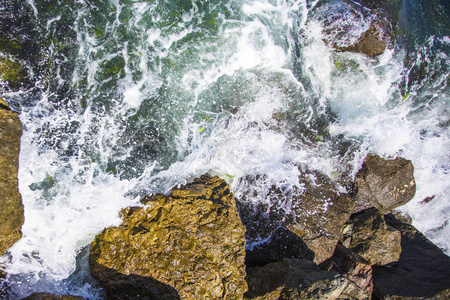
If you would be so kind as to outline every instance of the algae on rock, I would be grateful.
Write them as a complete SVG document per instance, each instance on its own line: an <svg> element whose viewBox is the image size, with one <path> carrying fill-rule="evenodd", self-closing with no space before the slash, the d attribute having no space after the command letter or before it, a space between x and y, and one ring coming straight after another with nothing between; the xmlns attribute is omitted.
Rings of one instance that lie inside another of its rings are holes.
<svg viewBox="0 0 450 300"><path fill-rule="evenodd" d="M150 299L161 299L161 292L165 299L241 299L247 288L245 277L245 229L240 220L236 207L234 197L225 181L217 177L203 175L200 179L176 189L169 196L159 195L143 198L144 207L131 207L122 212L123 222L120 226L106 229L96 237L91 247L90 261L91 273L103 285L108 296L112 299L125 299L144 295Z"/></svg>

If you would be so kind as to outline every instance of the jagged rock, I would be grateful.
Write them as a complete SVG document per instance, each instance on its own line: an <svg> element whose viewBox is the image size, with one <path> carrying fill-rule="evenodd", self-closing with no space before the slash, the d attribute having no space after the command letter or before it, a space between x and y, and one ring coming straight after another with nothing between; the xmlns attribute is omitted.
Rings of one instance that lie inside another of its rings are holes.
<svg viewBox="0 0 450 300"><path fill-rule="evenodd" d="M449 299L450 293L450 258L411 225L404 223L397 219L391 214L385 216L386 222L401 233L401 243L402 251L398 262L383 267L375 268L373 273L374 279L374 295L380 299L433 299L437 300Z"/></svg>
<svg viewBox="0 0 450 300"><path fill-rule="evenodd" d="M8 105L4 100L0 99L0 189L0 256L17 241L22 237L21 228L24 221L23 206L21 196L18 189L18 181L17 177L20 146L20 140L22 133L22 125L18 117L17 113L11 111Z"/></svg>
<svg viewBox="0 0 450 300"><path fill-rule="evenodd" d="M21 300L84 300L84 298L80 296L64 295L57 295L49 293L34 293L29 296Z"/></svg>
<svg viewBox="0 0 450 300"><path fill-rule="evenodd" d="M342 242L344 246L355 252L371 264L380 266L398 261L402 250L401 243L401 236L400 232L389 225L385 222L384 218L376 208L372 208L352 215L343 233Z"/></svg>
<svg viewBox="0 0 450 300"><path fill-rule="evenodd" d="M289 230L283 227L280 227L276 230L275 230L269 240L264 243L256 245L251 248L246 250L246 267L263 266L269 263L280 261L286 258L291 258L313 260L314 258L314 252L310 250L302 239Z"/></svg>
<svg viewBox="0 0 450 300"><path fill-rule="evenodd" d="M292 214L291 219L285 222L285 226L300 237L315 254L314 262L320 263L332 256L337 243L340 238L343 227L351 214L354 203L349 195L340 191L336 185L329 177L318 172L303 171L302 177L300 181L304 186L304 190L293 197Z"/></svg>
<svg viewBox="0 0 450 300"><path fill-rule="evenodd" d="M401 158L397 158L393 160L386 160L374 154L368 154L364 161L361 169L357 174L355 178L355 191L356 189L355 199L356 203L355 208L355 212L357 212L371 207L375 207L382 211L389 211L408 202L414 197L416 188L415 182L413 174L414 168L411 161Z"/></svg>
<svg viewBox="0 0 450 300"><path fill-rule="evenodd" d="M373 22L367 31L363 32L356 43L356 44L346 47L338 47L338 49L344 51L355 52L365 54L369 56L376 56L381 54L385 51L387 43L384 36L384 33L381 28L378 24Z"/></svg>
<svg viewBox="0 0 450 300"><path fill-rule="evenodd" d="M368 262L360 256L351 250L346 248L342 244L338 243L335 251L332 257L320 264L321 268L328 271L335 271L343 275L347 278L355 283L364 290L365 294L370 298L373 292L373 283L372 268Z"/></svg>
<svg viewBox="0 0 450 300"><path fill-rule="evenodd" d="M336 272L323 271L314 263L308 260L300 259L284 259L283 261L269 264L261 267L248 268L246 278L249 286L249 290L245 295L245 299L346 299L370 299L364 294L363 290L354 283Z"/></svg>
<svg viewBox="0 0 450 300"><path fill-rule="evenodd" d="M237 212L234 197L225 181L217 177L205 175L191 183L176 189L167 197L161 194L143 199L145 206L126 209L123 213L123 222L120 226L106 229L96 237L91 247L90 260L91 273L104 287L108 297L112 299L127 299L139 297L149 299L240 299L247 289L245 278L245 229L241 222Z"/></svg>

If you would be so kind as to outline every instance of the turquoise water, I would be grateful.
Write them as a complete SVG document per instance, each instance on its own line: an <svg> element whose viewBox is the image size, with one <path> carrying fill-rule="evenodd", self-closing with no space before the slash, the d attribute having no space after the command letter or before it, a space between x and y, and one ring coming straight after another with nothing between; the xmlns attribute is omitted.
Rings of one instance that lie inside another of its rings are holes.
<svg viewBox="0 0 450 300"><path fill-rule="evenodd" d="M290 210L289 198L273 207L267 196L271 186L281 187L288 194L298 184L299 165L322 171L343 185L353 178L366 154L371 151L385 157L401 156L413 161L417 186L416 198L399 210L412 215L413 224L449 254L450 179L449 92L448 84L450 36L449 7L446 1L391 1L379 9L385 12L381 16L352 1L249 1L44 1L2 1L0 5L1 42L12 39L20 47L0 49L0 57L20 62L29 77L19 88L5 82L0 83L1 95L19 113L24 126L20 163L19 182L25 208L24 236L0 261L10 274L11 296L19 298L35 291L77 294L94 299L101 298L101 293L86 273L86 247L103 228L121 223L118 214L121 208L136 204L144 194L169 191L175 185L185 183L206 172L222 177L229 182L238 201L250 201L252 205L266 203L269 210ZM339 52L330 47L333 43L344 46L356 40L374 19L389 19L386 30L392 34L386 52L375 59L356 53ZM423 205L422 200L434 196L433 200Z"/></svg>

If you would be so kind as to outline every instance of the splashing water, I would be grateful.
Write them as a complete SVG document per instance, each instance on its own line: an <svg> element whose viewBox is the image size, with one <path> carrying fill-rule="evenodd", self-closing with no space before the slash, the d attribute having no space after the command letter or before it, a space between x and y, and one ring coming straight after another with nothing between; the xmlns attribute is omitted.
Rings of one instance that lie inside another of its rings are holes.
<svg viewBox="0 0 450 300"><path fill-rule="evenodd" d="M395 40L381 56L373 58L357 53L335 51L331 44L341 47L351 44L380 16L361 4L344 1L233 0L223 1L142 1L120 0L98 1L29 1L8 1L0 15L5 34L24 45L15 57L27 71L30 82L15 90L2 82L2 95L20 115L24 128L20 158L19 182L25 208L24 236L3 257L1 262L10 276L12 294L19 298L37 291L78 294L91 299L102 298L101 292L86 274L86 248L101 229L120 224L119 210L135 204L147 193L168 192L171 188L208 172L226 179L238 199L252 190L255 196L248 202L264 202L270 187L298 188L299 164L321 171L338 181L352 179L368 151L388 157L402 156L413 161L417 188L415 199L399 209L413 217L413 224L449 254L450 178L449 92L448 85L450 36L448 12L443 1L426 7L414 0L398 1L394 9L398 19L391 27L397 28Z"/></svg>

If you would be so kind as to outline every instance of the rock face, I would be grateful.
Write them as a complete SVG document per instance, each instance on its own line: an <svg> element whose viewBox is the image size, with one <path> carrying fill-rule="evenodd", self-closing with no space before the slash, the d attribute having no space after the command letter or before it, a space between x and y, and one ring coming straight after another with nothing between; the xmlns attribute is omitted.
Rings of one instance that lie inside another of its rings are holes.
<svg viewBox="0 0 450 300"><path fill-rule="evenodd" d="M370 298L373 292L373 278L372 274L373 272L372 268L369 263L360 256L351 250L346 248L342 244L338 243L335 251L332 257L321 264L320 265L321 269L331 271L335 271L339 273L344 275L347 279L351 280L364 290L365 294Z"/></svg>
<svg viewBox="0 0 450 300"><path fill-rule="evenodd" d="M84 300L84 298L80 296L62 295L57 295L49 293L34 293L29 296L21 300Z"/></svg>
<svg viewBox="0 0 450 300"><path fill-rule="evenodd" d="M363 32L359 38L356 44L346 47L339 48L339 50L346 51L355 52L365 54L369 56L376 56L381 54L385 51L387 43L385 40L383 32L377 23L372 23L367 31Z"/></svg>
<svg viewBox="0 0 450 300"><path fill-rule="evenodd" d="M247 288L245 280L245 229L241 222L237 212L234 198L227 183L219 178L205 175L191 183L176 189L168 196L160 195L144 198L145 207L133 207L124 211L122 226L106 229L96 237L91 247L90 260L91 273L104 287L108 297L112 299L127 299L140 297L146 299L241 299Z"/></svg>
<svg viewBox="0 0 450 300"><path fill-rule="evenodd" d="M301 259L285 259L282 261L268 264L263 267L254 267L247 270L247 279L249 286L249 290L245 295L245 299L370 299L364 293L362 289L345 277L340 275L336 272L323 271L314 263L310 261Z"/></svg>
<svg viewBox="0 0 450 300"><path fill-rule="evenodd" d="M304 172L300 181L304 186L304 190L296 196L294 196L292 209L293 213L292 218L284 225L290 230L299 236L315 254L314 262L320 263L332 256L337 243L340 238L343 227L349 218L354 204L349 194L341 193L335 184L325 175L315 172Z"/></svg>
<svg viewBox="0 0 450 300"><path fill-rule="evenodd" d="M355 252L371 264L380 266L398 261L402 251L401 242L401 236L400 232L389 225L385 222L384 218L377 209L372 208L362 212L352 215L343 233L342 241L343 245Z"/></svg>
<svg viewBox="0 0 450 300"><path fill-rule="evenodd" d="M295 234L283 227L280 227L276 230L275 230L269 240L264 243L259 244L246 251L246 259L245 263L247 267L263 266L269 263L281 261L285 258L291 258L313 260L315 255L307 246L304 241Z"/></svg>
<svg viewBox="0 0 450 300"><path fill-rule="evenodd" d="M402 251L398 262L390 265L374 269L374 295L381 299L449 299L450 293L450 258L411 225L404 223L400 221L390 214L385 216L386 222L401 233L401 241Z"/></svg>
<svg viewBox="0 0 450 300"><path fill-rule="evenodd" d="M361 169L357 174L355 178L355 188L356 192L355 199L356 203L355 208L355 212L363 210L371 207L375 207L382 211L388 211L393 209L406 203L414 197L416 188L413 174L414 168L411 161L401 158L397 158L393 160L387 160L373 154L369 154L365 159Z"/></svg>
<svg viewBox="0 0 450 300"><path fill-rule="evenodd" d="M18 189L18 182L17 178L18 170L18 160L20 148L20 140L22 133L22 125L16 113L11 111L6 102L0 99L0 193L0 256L17 241L21 238L21 230L24 220L22 199Z"/></svg>

